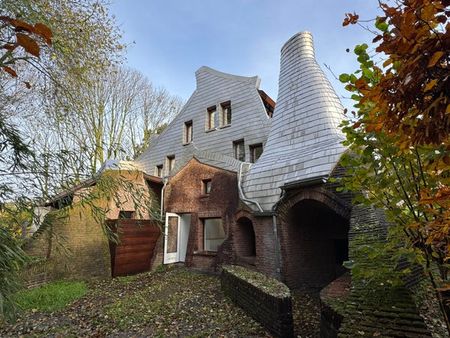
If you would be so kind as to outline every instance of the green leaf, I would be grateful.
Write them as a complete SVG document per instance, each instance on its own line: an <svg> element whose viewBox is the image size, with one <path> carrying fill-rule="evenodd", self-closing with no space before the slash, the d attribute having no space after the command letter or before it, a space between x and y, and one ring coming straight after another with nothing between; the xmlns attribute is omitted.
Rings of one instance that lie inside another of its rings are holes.
<svg viewBox="0 0 450 338"><path fill-rule="evenodd" d="M350 75L345 73L344 73L339 76L339 80L343 83L346 83L350 81Z"/></svg>

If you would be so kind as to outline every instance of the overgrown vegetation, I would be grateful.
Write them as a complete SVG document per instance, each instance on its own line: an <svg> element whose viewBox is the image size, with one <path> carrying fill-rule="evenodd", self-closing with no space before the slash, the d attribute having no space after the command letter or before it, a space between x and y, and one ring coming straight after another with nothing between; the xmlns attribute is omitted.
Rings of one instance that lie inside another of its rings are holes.
<svg viewBox="0 0 450 338"><path fill-rule="evenodd" d="M15 296L16 303L23 311L32 311L53 312L64 308L72 302L84 296L87 292L87 287L84 282L68 281L57 281L59 282L54 282L38 287L32 289L19 291Z"/></svg>
<svg viewBox="0 0 450 338"><path fill-rule="evenodd" d="M75 185L96 174L105 159L111 158L120 160L133 158L149 144L151 134L161 130L179 110L182 102L162 88L156 88L139 72L122 68L121 64L126 46L121 41L121 33L109 11L109 2L101 0L2 0L0 11L0 102L0 212L2 235L6 238L0 251L1 259L17 257L9 266L0 268L0 280L11 281L11 285L18 285L15 272L22 261L11 252L20 252L22 231L30 227L39 218L34 209L59 192ZM109 205L100 205L98 199L107 198L115 204L120 199L115 193L118 187L132 192L133 201L141 206L149 200L144 197L142 187L138 189L128 181L107 177L98 179L96 193L85 198L82 203L93 210L102 224ZM51 256L58 245L62 248L54 230L51 217L47 217L39 232L47 231L50 243L47 257ZM12 310L10 294L15 288L1 287L0 292L0 317L5 316L4 309ZM151 212L138 207L137 213ZM149 204L152 212L158 208L153 204Z"/></svg>
<svg viewBox="0 0 450 338"><path fill-rule="evenodd" d="M356 102L355 109L343 129L347 137L346 144L351 150L343 159L343 165L349 168L348 175L343 181L346 189L362 192L356 196L356 202L383 208L393 225L390 229L387 244L383 247L367 247L373 260L381 259L371 269L364 271L363 278L384 283L394 280L382 272L385 265L382 256L390 256L395 264L405 258L414 264L419 264L423 266L437 294L445 318L445 301L439 292L450 289L449 275L450 263L450 59L450 19L449 2L445 0L420 0L379 2L384 14L375 20L376 35L373 41L375 52L366 44L357 45L354 50L361 68L353 74L342 74L340 78ZM343 25L357 24L360 16L348 13ZM435 267L439 272L437 277L432 273ZM450 324L446 317L449 333ZM375 62L378 57L381 61Z"/></svg>

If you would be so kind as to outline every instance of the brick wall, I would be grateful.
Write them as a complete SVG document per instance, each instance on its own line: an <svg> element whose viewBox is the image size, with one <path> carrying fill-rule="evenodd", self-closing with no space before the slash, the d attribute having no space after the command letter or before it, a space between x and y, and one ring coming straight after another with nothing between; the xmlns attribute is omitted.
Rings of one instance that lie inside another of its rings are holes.
<svg viewBox="0 0 450 338"><path fill-rule="evenodd" d="M294 337L293 329L292 306L292 302L290 294L287 296L277 296L269 293L254 285L241 276L237 275L225 268L222 270L221 279L222 288L226 296L230 297L236 304L243 308L246 312L270 331L274 336L281 337Z"/></svg>
<svg viewBox="0 0 450 338"><path fill-rule="evenodd" d="M301 288L305 287L322 288L345 271L341 266L343 260L341 257L348 248L347 242L349 225L348 220L348 210L346 204L335 195L328 191L323 186L303 188L288 192L284 202L279 207L279 229L282 258L282 271L283 279L290 288Z"/></svg>
<svg viewBox="0 0 450 338"><path fill-rule="evenodd" d="M164 197L165 212L181 214L187 213L191 214L191 223L186 258L186 266L207 270L215 270L218 265L224 262L230 262L232 258L231 245L232 232L231 227L234 221L234 217L238 204L237 178L236 173L203 164L193 158L174 176L170 179L166 187ZM217 253L204 253L203 222L204 218L221 218L226 237L225 241L219 248ZM211 193L203 194L202 181L211 179Z"/></svg>
<svg viewBox="0 0 450 338"><path fill-rule="evenodd" d="M52 227L30 239L26 246L26 251L35 256L47 258L50 250L50 259L46 261L44 265L31 267L24 273L25 279L31 281L39 277L44 270L53 279L67 277L79 278L96 276L101 277L111 277L111 263L109 249L109 242L103 228L101 216L110 219L118 219L119 210L136 211L136 218L148 218L147 203L152 201L145 183L142 172L134 171L107 171L102 175L101 182L84 192L90 192L94 194L113 188L115 194L115 198L107 200L106 195L98 194L102 197L87 203L79 194L72 205L63 209L53 211L46 216L51 218ZM107 211L105 215L93 212L92 206Z"/></svg>
<svg viewBox="0 0 450 338"><path fill-rule="evenodd" d="M52 222L52 229L53 236L50 236L51 231L47 231L34 238L32 238L25 248L29 254L40 257L46 257L50 249L50 258L46 263L45 268L49 275L54 279L66 277L80 278L87 277L111 277L111 264L109 250L109 243L101 225L95 219L90 208L76 205L68 211L62 210L51 212L50 215L61 217ZM34 273L39 274L36 270L31 270L25 274L32 279Z"/></svg>

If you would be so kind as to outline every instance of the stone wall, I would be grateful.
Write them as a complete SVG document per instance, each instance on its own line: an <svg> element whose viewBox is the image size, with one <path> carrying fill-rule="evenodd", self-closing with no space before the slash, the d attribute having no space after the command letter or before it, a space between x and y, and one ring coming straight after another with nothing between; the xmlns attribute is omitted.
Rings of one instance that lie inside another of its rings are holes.
<svg viewBox="0 0 450 338"><path fill-rule="evenodd" d="M221 278L221 284L225 295L242 308L251 316L260 323L275 336L280 337L294 337L292 311L292 302L289 289L283 284L275 279L269 278L259 273L248 270L241 267L233 267L225 266L222 271Z"/></svg>

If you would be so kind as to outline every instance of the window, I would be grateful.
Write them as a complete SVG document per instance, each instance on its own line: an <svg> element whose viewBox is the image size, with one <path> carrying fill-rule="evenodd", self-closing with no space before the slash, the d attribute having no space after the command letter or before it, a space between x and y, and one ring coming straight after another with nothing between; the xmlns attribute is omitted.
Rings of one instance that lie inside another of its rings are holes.
<svg viewBox="0 0 450 338"><path fill-rule="evenodd" d="M215 126L216 106L212 106L207 109L207 117L206 126L206 130L212 130L216 127Z"/></svg>
<svg viewBox="0 0 450 338"><path fill-rule="evenodd" d="M170 155L172 156L167 156L166 163L167 163L166 167L167 169L167 173L169 173L173 170L175 163L175 155Z"/></svg>
<svg viewBox="0 0 450 338"><path fill-rule="evenodd" d="M261 144L254 144L256 145L251 145L249 146L250 152L250 160L253 164L254 163L258 160L261 155L263 151L263 145Z"/></svg>
<svg viewBox="0 0 450 338"><path fill-rule="evenodd" d="M193 122L192 120L184 123L184 129L183 142L184 144L188 144L192 142L193 138Z"/></svg>
<svg viewBox="0 0 450 338"><path fill-rule="evenodd" d="M218 247L222 244L225 238L225 233L223 227L221 218L212 218L203 220L204 230L204 251L217 251Z"/></svg>
<svg viewBox="0 0 450 338"><path fill-rule="evenodd" d="M133 219L134 217L134 211L125 211L121 210L120 212L119 210L119 219Z"/></svg>
<svg viewBox="0 0 450 338"><path fill-rule="evenodd" d="M231 120L232 116L231 111L231 101L226 101L228 102L221 103L221 127L226 126L231 124Z"/></svg>
<svg viewBox="0 0 450 338"><path fill-rule="evenodd" d="M163 175L163 165L161 164L162 165L157 165L155 169L155 176L160 177L164 176Z"/></svg>
<svg viewBox="0 0 450 338"><path fill-rule="evenodd" d="M245 146L243 138L242 140L234 141L233 143L234 157L240 161L245 161Z"/></svg>
<svg viewBox="0 0 450 338"><path fill-rule="evenodd" d="M211 179L204 179L206 180L202 180L202 194L205 195L210 194L211 190Z"/></svg>

